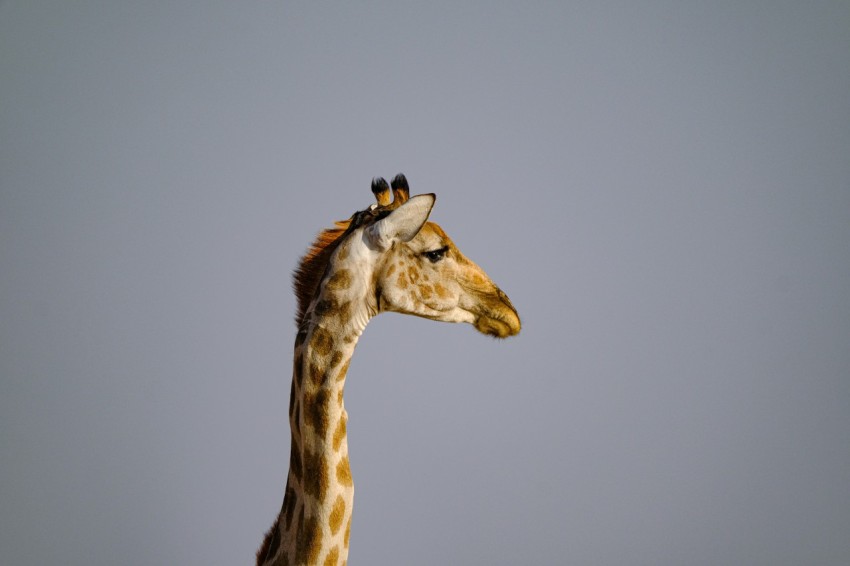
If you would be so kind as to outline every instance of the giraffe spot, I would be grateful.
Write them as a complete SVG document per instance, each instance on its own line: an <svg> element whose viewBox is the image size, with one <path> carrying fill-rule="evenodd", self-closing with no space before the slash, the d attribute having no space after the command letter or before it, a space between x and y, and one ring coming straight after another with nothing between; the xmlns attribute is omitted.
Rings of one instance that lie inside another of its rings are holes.
<svg viewBox="0 0 850 566"><path fill-rule="evenodd" d="M295 537L296 541L296 555L298 552L298 544L300 540L300 533L304 531L305 516L304 518L305 509L304 505L301 505L299 510L297 519L295 523L294 535L289 535Z"/></svg>
<svg viewBox="0 0 850 566"><path fill-rule="evenodd" d="M347 455L342 457L337 466L336 472L337 480L343 485L349 487L353 486L353 479L351 473L349 460Z"/></svg>
<svg viewBox="0 0 850 566"><path fill-rule="evenodd" d="M301 389L302 385L302 362L300 354L296 358L294 365L293 372L293 383L295 384L296 388Z"/></svg>
<svg viewBox="0 0 850 566"><path fill-rule="evenodd" d="M344 536L344 546L346 549L349 548L350 533L351 529L351 524L352 516L349 516L349 517L345 531Z"/></svg>
<svg viewBox="0 0 850 566"><path fill-rule="evenodd" d="M398 278L397 280L397 284L400 289L406 289L408 286L408 282L406 277L404 273L401 273Z"/></svg>
<svg viewBox="0 0 850 566"><path fill-rule="evenodd" d="M435 283L434 288L435 291L439 297L444 298L448 298L449 294L449 292L443 285L439 283Z"/></svg>
<svg viewBox="0 0 850 566"><path fill-rule="evenodd" d="M336 302L332 296L321 299L317 304L314 309L314 313L316 316L323 317L327 315L327 314L336 310Z"/></svg>
<svg viewBox="0 0 850 566"><path fill-rule="evenodd" d="M313 395L305 395L305 416L307 421L313 428L319 437L326 437L330 424L329 408L330 402L330 392L326 389L320 389Z"/></svg>
<svg viewBox="0 0 850 566"><path fill-rule="evenodd" d="M346 241L343 245L341 245L337 253L337 261L344 261L348 258L350 245L350 241Z"/></svg>
<svg viewBox="0 0 850 566"><path fill-rule="evenodd" d="M330 366L331 370L332 369L336 368L337 364L338 366L342 360L343 356L342 352L338 350L339 351L335 351L331 359Z"/></svg>
<svg viewBox="0 0 850 566"><path fill-rule="evenodd" d="M345 502L342 496L338 495L335 501L329 517L329 525L332 535L336 535L340 528L344 519L346 508Z"/></svg>
<svg viewBox="0 0 850 566"><path fill-rule="evenodd" d="M290 470L294 478L300 482L302 477L302 464L301 455L293 435L291 443L290 458Z"/></svg>
<svg viewBox="0 0 850 566"><path fill-rule="evenodd" d="M296 434L300 434L300 423L301 403L298 401L296 401L292 420L290 421L292 432Z"/></svg>
<svg viewBox="0 0 850 566"><path fill-rule="evenodd" d="M338 390L337 399L337 403L339 407L343 407L343 389Z"/></svg>
<svg viewBox="0 0 850 566"><path fill-rule="evenodd" d="M392 276L396 269L396 265L395 264L391 264L387 270L386 275L386 277L388 277Z"/></svg>
<svg viewBox="0 0 850 566"><path fill-rule="evenodd" d="M309 373L310 379L313 384L318 387L322 385L323 375L320 368L315 362L311 361L309 365Z"/></svg>
<svg viewBox="0 0 850 566"><path fill-rule="evenodd" d="M412 266L410 266L407 272L409 280L414 284L418 281L419 277L419 274L417 270Z"/></svg>
<svg viewBox="0 0 850 566"><path fill-rule="evenodd" d="M310 348L321 356L324 357L328 356L333 348L334 344L333 338L328 330L322 327L316 327L312 335L310 342Z"/></svg>
<svg viewBox="0 0 850 566"><path fill-rule="evenodd" d="M287 486L285 493L282 511L285 519L286 530L290 530L295 508L297 503L297 495L294 489L288 485Z"/></svg>
<svg viewBox="0 0 850 566"><path fill-rule="evenodd" d="M344 290L349 288L352 282L351 272L347 269L338 269L329 279L326 285L326 289L335 290Z"/></svg>
<svg viewBox="0 0 850 566"><path fill-rule="evenodd" d="M339 552L338 547L334 546L330 551L327 556L324 562L324 566L338 566Z"/></svg>
<svg viewBox="0 0 850 566"><path fill-rule="evenodd" d="M311 454L307 457L305 457L304 466L303 488L305 492L320 501L324 500L329 484L328 462L325 456L320 453L318 454Z"/></svg>
<svg viewBox="0 0 850 566"><path fill-rule="evenodd" d="M312 516L302 521L297 538L295 564L316 564L322 548L322 538L323 532L321 527L315 517Z"/></svg>
<svg viewBox="0 0 850 566"><path fill-rule="evenodd" d="M344 364L340 370L335 381L339 382L344 380L347 374L350 364L350 357ZM340 390L340 395L342 393Z"/></svg>
<svg viewBox="0 0 850 566"><path fill-rule="evenodd" d="M345 438L347 433L347 419L343 415L339 420L335 431L333 437L332 442L334 450L337 451L340 449L342 442Z"/></svg>
<svg viewBox="0 0 850 566"><path fill-rule="evenodd" d="M422 298L428 300L426 299L432 298L431 297L433 293L432 288L428 285L423 284L419 289L420 290L420 294Z"/></svg>
<svg viewBox="0 0 850 566"><path fill-rule="evenodd" d="M314 536L310 537L312 542L309 545L308 559L307 563L314 564L318 562L318 559L323 547L322 544L323 532L320 526L318 527L315 532Z"/></svg>

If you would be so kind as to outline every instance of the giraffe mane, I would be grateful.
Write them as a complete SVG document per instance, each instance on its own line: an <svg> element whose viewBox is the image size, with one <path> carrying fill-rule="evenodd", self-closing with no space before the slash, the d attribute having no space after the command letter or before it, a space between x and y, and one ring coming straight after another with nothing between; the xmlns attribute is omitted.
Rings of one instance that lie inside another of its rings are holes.
<svg viewBox="0 0 850 566"><path fill-rule="evenodd" d="M310 303L314 297L327 268L331 256L351 226L351 220L335 222L335 227L326 229L320 232L301 259L293 274L293 289L296 295L298 306L296 318L296 325L300 327Z"/></svg>

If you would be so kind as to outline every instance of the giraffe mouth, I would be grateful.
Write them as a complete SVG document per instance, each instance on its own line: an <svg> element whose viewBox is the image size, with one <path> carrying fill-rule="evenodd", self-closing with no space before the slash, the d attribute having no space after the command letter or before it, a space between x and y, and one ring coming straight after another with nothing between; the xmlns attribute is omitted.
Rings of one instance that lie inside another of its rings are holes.
<svg viewBox="0 0 850 566"><path fill-rule="evenodd" d="M513 327L507 323L500 320L482 316L477 319L474 324L475 328L481 333L498 338L506 338L515 335L519 332L519 326Z"/></svg>

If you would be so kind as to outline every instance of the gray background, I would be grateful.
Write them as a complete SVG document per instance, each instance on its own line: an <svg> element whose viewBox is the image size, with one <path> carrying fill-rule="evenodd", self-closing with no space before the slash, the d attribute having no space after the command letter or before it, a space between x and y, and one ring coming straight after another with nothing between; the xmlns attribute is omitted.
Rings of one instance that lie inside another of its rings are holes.
<svg viewBox="0 0 850 566"><path fill-rule="evenodd" d="M356 352L346 393L356 498L350 565L519 564L773 565L850 564L850 3L837 2L593 2L3 2L0 6L0 552L1 564L248 564L280 506L289 452L286 413L294 332L290 271L317 230L371 203L370 177L406 172L414 191L438 193L433 218L508 292L522 315L525 330L515 339L497 343L469 328L386 314L371 322Z"/></svg>

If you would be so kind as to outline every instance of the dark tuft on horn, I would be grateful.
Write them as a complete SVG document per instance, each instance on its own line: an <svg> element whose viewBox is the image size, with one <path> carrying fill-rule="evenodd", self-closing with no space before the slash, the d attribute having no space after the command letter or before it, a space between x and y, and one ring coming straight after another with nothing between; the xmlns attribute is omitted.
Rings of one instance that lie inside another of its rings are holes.
<svg viewBox="0 0 850 566"><path fill-rule="evenodd" d="M379 205L385 206L391 203L390 195L390 188L386 180L381 177L376 177L372 179L371 189Z"/></svg>
<svg viewBox="0 0 850 566"><path fill-rule="evenodd" d="M409 196L409 186L406 177L401 173L400 173L394 177L391 184L393 193L396 201L400 204L408 200Z"/></svg>
<svg viewBox="0 0 850 566"><path fill-rule="evenodd" d="M395 192L395 190L402 189L409 192L409 187L408 182L404 174L400 173L394 177L392 181L392 188Z"/></svg>

